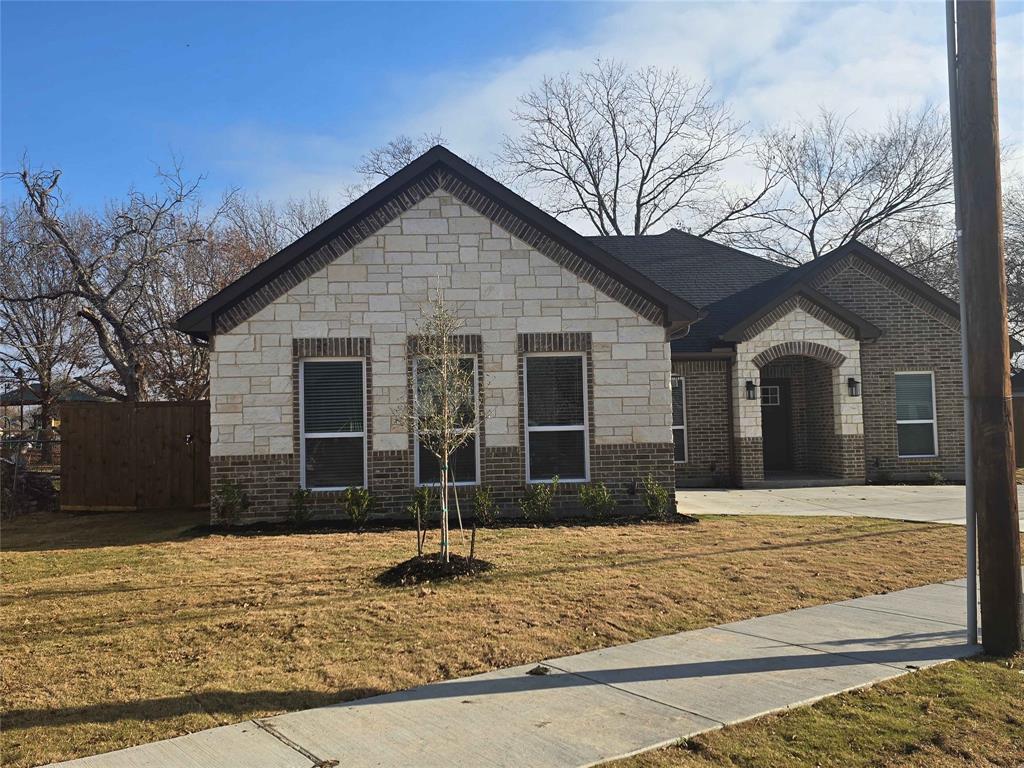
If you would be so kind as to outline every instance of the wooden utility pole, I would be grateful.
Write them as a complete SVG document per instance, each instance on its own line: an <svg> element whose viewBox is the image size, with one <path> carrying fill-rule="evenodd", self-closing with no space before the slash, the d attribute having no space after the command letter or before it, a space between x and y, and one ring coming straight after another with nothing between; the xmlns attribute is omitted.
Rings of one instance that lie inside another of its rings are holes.
<svg viewBox="0 0 1024 768"><path fill-rule="evenodd" d="M982 629L984 651L996 655L1009 655L1024 648L1024 613L1012 425L1012 404L1009 377L1009 347L1002 216L995 52L995 8L993 0L956 0L956 80L951 110L956 110L957 133L953 149L956 156L958 212L962 229L961 292L971 363L968 373L973 472L973 502L977 517Z"/></svg>

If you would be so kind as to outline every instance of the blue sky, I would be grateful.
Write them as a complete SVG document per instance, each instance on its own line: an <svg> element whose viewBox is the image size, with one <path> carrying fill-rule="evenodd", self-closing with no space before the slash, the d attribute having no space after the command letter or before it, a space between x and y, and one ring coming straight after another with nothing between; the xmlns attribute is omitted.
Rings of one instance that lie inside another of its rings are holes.
<svg viewBox="0 0 1024 768"><path fill-rule="evenodd" d="M212 197L235 185L275 199L316 190L334 196L353 180L352 166L363 152L400 132L442 131L457 152L485 159L497 150L502 134L515 129L508 112L516 97L545 75L580 68L598 56L677 67L694 78L708 77L742 117L757 126L813 113L819 104L854 113L854 121L868 125L883 119L887 109L946 99L942 2L907 4L871 3L688 3L666 4L528 3L1 3L2 29L2 159L3 170L15 169L26 151L35 166L59 166L73 203L94 207L134 186L150 186L155 165L180 156L189 174L206 174L205 191ZM1004 2L999 16L1003 139L1018 145L1024 135L1024 5Z"/></svg>

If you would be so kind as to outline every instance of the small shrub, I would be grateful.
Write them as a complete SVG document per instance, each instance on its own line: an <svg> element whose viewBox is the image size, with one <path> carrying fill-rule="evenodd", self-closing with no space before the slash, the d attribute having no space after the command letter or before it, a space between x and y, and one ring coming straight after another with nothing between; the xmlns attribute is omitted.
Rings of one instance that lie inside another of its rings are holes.
<svg viewBox="0 0 1024 768"><path fill-rule="evenodd" d="M931 485L946 485L946 478L942 472L934 471L928 474L927 479L927 483Z"/></svg>
<svg viewBox="0 0 1024 768"><path fill-rule="evenodd" d="M291 522L300 524L307 522L310 518L309 501L312 493L307 489L299 488L292 493L289 508L289 518Z"/></svg>
<svg viewBox="0 0 1024 768"><path fill-rule="evenodd" d="M481 485L476 491L473 497L473 505L474 517L477 525L483 527L492 527L496 523L498 516L498 506L493 497L492 491L489 486Z"/></svg>
<svg viewBox="0 0 1024 768"><path fill-rule="evenodd" d="M421 486L414 490L411 502L406 508L411 520L414 522L419 519L421 525L425 527L437 499L437 495L434 489L428 486Z"/></svg>
<svg viewBox="0 0 1024 768"><path fill-rule="evenodd" d="M644 480L642 486L642 492L643 502L649 515L659 519L667 519L669 512L669 492L660 483L656 482L652 474L649 474Z"/></svg>
<svg viewBox="0 0 1024 768"><path fill-rule="evenodd" d="M218 487L211 501L214 513L220 521L232 524L237 523L250 507L250 501L248 495L235 482L225 482Z"/></svg>
<svg viewBox="0 0 1024 768"><path fill-rule="evenodd" d="M559 478L556 474L549 484L542 483L531 485L527 488L526 494L518 502L524 517L527 521L538 523L549 522L552 518L553 499L557 491Z"/></svg>
<svg viewBox="0 0 1024 768"><path fill-rule="evenodd" d="M375 506L375 499L368 489L360 487L351 487L344 493L344 511L353 527L358 530L363 528Z"/></svg>
<svg viewBox="0 0 1024 768"><path fill-rule="evenodd" d="M580 486L579 495L582 506L590 515L599 520L604 520L613 512L617 501L602 481L594 484Z"/></svg>

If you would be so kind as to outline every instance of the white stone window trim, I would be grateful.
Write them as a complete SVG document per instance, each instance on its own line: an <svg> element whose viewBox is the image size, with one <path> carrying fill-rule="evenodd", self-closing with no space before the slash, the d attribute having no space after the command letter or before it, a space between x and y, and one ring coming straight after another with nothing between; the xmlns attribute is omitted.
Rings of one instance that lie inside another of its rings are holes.
<svg viewBox="0 0 1024 768"><path fill-rule="evenodd" d="M680 383L682 396L682 412L683 422L679 426L673 423L672 427L673 431L681 431L683 435L684 456L684 460L674 460L675 464L679 465L688 463L689 455L687 421L687 406L688 402L685 376L679 375L672 375L671 380L673 388L677 381Z"/></svg>
<svg viewBox="0 0 1024 768"><path fill-rule="evenodd" d="M532 352L522 354L523 386L522 396L523 400L525 472L528 484L551 484L554 480L544 479L533 480L530 475L530 432L556 432L583 431L584 466L584 478L559 478L559 484L581 484L590 482L589 437L589 406L586 352ZM529 426L528 380L528 370L527 359L531 357L575 357L580 359L582 374L581 382L583 401L583 425Z"/></svg>
<svg viewBox="0 0 1024 768"><path fill-rule="evenodd" d="M472 354L460 355L460 359L471 359L473 364L474 402L476 418L476 434L474 438L476 459L476 470L475 479L471 481L458 481L453 484L457 486L471 486L480 484L480 431L479 384L478 361L477 356ZM419 438L419 429L414 427L413 449L414 453L414 479L416 487L428 487L439 488L441 483L420 483ZM412 393L415 402L417 395L417 369L419 358L413 359L412 382Z"/></svg>
<svg viewBox="0 0 1024 768"><path fill-rule="evenodd" d="M344 491L353 486L308 487L306 480L306 438L352 438L361 437L363 442L363 484L358 487L368 488L368 475L367 406L366 361L363 357L311 357L299 359L299 412L300 484L301 488L314 492ZM329 432L307 433L305 429L304 376L306 362L360 362L362 374L363 406L363 430L358 432Z"/></svg>
<svg viewBox="0 0 1024 768"><path fill-rule="evenodd" d="M935 382L934 371L896 371L894 375L898 377L904 375L926 375L930 376L932 408L932 419L925 419L909 420L896 418L897 430L896 438L897 446L897 458L901 459L924 458L936 458L939 454ZM928 424L932 424L934 453L924 454L900 454L898 426L902 424Z"/></svg>

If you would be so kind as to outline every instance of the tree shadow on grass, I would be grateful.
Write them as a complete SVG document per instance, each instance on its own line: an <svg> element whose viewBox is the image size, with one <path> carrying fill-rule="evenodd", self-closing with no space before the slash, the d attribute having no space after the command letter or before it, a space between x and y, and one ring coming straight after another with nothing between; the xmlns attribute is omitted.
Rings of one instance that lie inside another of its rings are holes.
<svg viewBox="0 0 1024 768"><path fill-rule="evenodd" d="M40 552L62 550L73 550L167 542L190 537L189 532L209 520L209 512L202 509L173 509L156 511L93 513L41 512L28 514L4 521L2 548L4 552Z"/></svg>

